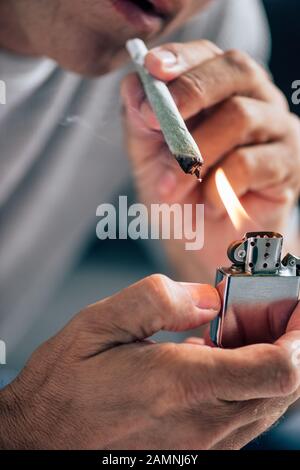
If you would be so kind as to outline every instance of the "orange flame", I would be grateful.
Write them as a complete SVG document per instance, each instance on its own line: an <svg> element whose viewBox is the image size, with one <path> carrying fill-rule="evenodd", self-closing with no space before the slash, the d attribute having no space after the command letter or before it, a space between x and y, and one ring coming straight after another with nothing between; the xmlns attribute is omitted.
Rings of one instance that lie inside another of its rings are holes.
<svg viewBox="0 0 300 470"><path fill-rule="evenodd" d="M236 230L240 231L245 223L251 221L251 219L244 208L240 202L231 185L223 170L222 169L218 169L215 177L217 189L220 197Z"/></svg>

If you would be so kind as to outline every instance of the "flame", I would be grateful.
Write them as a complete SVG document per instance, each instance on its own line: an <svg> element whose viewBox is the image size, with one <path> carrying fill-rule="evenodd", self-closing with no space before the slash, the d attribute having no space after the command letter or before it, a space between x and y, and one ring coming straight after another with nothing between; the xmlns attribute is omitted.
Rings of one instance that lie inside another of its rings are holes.
<svg viewBox="0 0 300 470"><path fill-rule="evenodd" d="M223 170L221 169L217 169L215 178L217 189L220 197L236 230L239 231L241 230L245 222L251 221L251 219L244 208L240 202L231 185Z"/></svg>

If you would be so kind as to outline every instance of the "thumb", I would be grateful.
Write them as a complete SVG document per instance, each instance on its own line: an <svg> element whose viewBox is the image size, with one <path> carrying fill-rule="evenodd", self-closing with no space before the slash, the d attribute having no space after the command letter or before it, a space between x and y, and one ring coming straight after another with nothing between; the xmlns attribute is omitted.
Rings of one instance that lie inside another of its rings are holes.
<svg viewBox="0 0 300 470"><path fill-rule="evenodd" d="M198 40L185 43L168 43L150 50L147 55L145 61L145 65L150 73L159 79L168 82L174 80L184 73L205 62L214 58L224 52L219 47L207 40Z"/></svg>
<svg viewBox="0 0 300 470"><path fill-rule="evenodd" d="M218 314L220 307L220 299L216 290L209 285L193 284L184 284L178 283L162 275L152 275L129 287L115 295L88 307L83 315L85 325L84 329L89 328L92 334L97 336L97 342L101 350L120 344L125 344L145 339L162 330L173 331L182 331L195 328L210 321Z"/></svg>

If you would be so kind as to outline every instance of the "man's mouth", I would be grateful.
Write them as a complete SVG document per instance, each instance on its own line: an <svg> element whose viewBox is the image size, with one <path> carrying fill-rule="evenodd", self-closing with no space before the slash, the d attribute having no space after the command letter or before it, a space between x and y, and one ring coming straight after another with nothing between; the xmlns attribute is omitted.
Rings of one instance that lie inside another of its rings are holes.
<svg viewBox="0 0 300 470"><path fill-rule="evenodd" d="M112 0L112 3L116 10L125 17L126 20L136 26L140 30L145 30L152 31L161 29L164 23L166 23L170 16L170 11L167 11L167 0Z"/></svg>
<svg viewBox="0 0 300 470"><path fill-rule="evenodd" d="M128 0L138 8L139 8L147 14L164 18L166 14L166 12L164 12L159 8L158 3L160 3L153 0Z"/></svg>

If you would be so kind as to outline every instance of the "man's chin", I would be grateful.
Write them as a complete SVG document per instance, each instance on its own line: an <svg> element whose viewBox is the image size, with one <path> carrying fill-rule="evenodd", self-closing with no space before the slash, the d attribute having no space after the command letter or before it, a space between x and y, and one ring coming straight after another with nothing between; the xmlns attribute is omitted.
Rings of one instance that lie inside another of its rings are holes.
<svg viewBox="0 0 300 470"><path fill-rule="evenodd" d="M128 61L128 55L124 47L120 51L112 53L111 51L104 55L103 52L98 55L95 54L93 58L88 52L84 57L65 58L56 57L52 57L62 69L72 72L87 78L96 78L112 72L121 67Z"/></svg>
<svg viewBox="0 0 300 470"><path fill-rule="evenodd" d="M109 57L107 57L107 60L102 60L97 63L91 64L86 74L90 77L98 77L114 71L119 68L125 65L129 60L128 54L124 46L121 50Z"/></svg>

